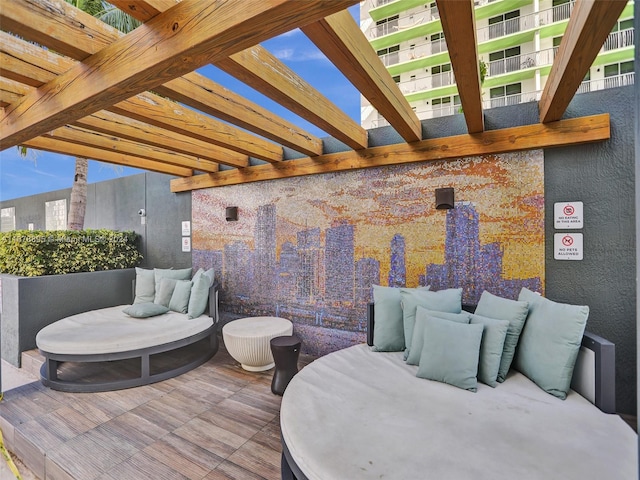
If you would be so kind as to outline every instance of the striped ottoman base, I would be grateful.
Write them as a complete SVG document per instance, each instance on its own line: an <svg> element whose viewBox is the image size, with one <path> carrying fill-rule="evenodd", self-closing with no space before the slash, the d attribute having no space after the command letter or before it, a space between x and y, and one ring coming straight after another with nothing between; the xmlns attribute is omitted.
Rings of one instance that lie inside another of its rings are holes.
<svg viewBox="0 0 640 480"><path fill-rule="evenodd" d="M229 354L240 363L243 369L250 371L263 371L274 367L274 361L270 346L270 340L275 337L292 335L293 331L293 325L291 321L277 317L249 317L232 321L224 325L222 330L224 343Z"/></svg>

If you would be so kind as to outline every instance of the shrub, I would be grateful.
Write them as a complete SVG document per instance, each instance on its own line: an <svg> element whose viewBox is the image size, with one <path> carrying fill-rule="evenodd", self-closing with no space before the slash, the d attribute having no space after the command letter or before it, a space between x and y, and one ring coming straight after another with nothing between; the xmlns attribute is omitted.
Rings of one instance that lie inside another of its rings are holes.
<svg viewBox="0 0 640 480"><path fill-rule="evenodd" d="M139 264L142 258L138 248L139 235L134 232L123 232L101 229L99 230L69 231L30 231L22 230L0 233L0 272L22 276L35 276L131 268Z"/></svg>

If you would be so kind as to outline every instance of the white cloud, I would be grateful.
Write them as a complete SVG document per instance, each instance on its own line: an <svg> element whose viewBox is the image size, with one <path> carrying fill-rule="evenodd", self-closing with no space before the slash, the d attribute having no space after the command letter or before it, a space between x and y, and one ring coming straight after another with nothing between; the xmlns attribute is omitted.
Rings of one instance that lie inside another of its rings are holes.
<svg viewBox="0 0 640 480"><path fill-rule="evenodd" d="M280 60L292 62L301 62L321 60L327 60L323 53L318 50L296 50L292 48L283 48L272 53Z"/></svg>

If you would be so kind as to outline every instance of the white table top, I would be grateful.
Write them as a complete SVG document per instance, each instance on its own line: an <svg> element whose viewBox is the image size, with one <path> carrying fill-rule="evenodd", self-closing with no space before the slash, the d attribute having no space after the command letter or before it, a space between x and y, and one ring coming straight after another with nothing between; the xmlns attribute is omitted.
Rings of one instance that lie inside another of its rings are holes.
<svg viewBox="0 0 640 480"><path fill-rule="evenodd" d="M230 322L224 325L223 330L224 334L236 337L257 337L270 336L274 334L286 334L292 327L292 321L283 318L277 317L261 316L263 317L250 317L238 319Z"/></svg>

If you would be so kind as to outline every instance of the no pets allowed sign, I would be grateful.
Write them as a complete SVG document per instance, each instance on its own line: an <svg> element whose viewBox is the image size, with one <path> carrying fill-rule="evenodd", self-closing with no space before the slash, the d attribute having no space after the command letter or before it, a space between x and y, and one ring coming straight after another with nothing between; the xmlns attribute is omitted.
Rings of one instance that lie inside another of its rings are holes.
<svg viewBox="0 0 640 480"><path fill-rule="evenodd" d="M554 233L554 260L583 260L583 233Z"/></svg>

